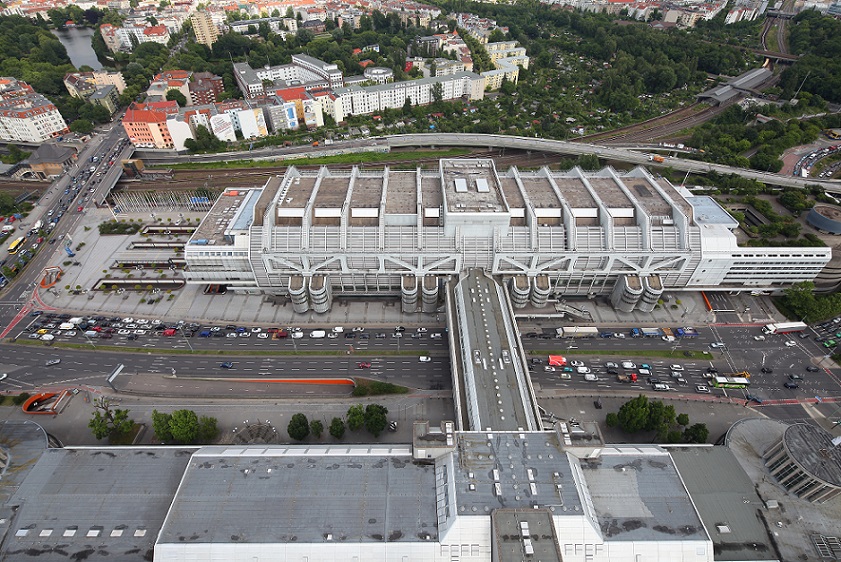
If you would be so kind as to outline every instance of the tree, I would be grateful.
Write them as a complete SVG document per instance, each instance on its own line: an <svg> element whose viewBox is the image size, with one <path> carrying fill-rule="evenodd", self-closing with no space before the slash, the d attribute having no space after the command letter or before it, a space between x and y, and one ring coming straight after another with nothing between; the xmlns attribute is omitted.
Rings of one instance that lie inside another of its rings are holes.
<svg viewBox="0 0 841 562"><path fill-rule="evenodd" d="M166 94L166 99L169 101L176 101L180 107L187 107L187 100L183 93L176 89L169 89Z"/></svg>
<svg viewBox="0 0 841 562"><path fill-rule="evenodd" d="M685 427L689 424L689 417L686 413L682 413L677 416L677 422L680 426Z"/></svg>
<svg viewBox="0 0 841 562"><path fill-rule="evenodd" d="M443 85L439 82L437 82L432 85L431 91L433 99L433 103L438 103L442 102L443 98Z"/></svg>
<svg viewBox="0 0 841 562"><path fill-rule="evenodd" d="M154 432L157 440L164 442L168 442L173 439L170 424L172 416L169 414L161 413L156 410L153 410L152 415L152 423Z"/></svg>
<svg viewBox="0 0 841 562"><path fill-rule="evenodd" d="M706 425L702 423L698 423L689 427L685 430L683 435L684 439L687 443L706 443L709 433L709 431Z"/></svg>
<svg viewBox="0 0 841 562"><path fill-rule="evenodd" d="M117 438L128 434L132 429L134 425L134 420L128 418L129 410L121 409L112 409L110 402L107 398L102 397L94 401L93 405L95 409L94 414L88 425L97 439L100 440L104 438Z"/></svg>
<svg viewBox="0 0 841 562"><path fill-rule="evenodd" d="M352 431L358 431L365 423L365 409L363 405L360 404L349 407L347 414L347 426Z"/></svg>
<svg viewBox="0 0 841 562"><path fill-rule="evenodd" d="M170 429L173 440L180 443L192 443L197 439L199 432L199 424L197 415L191 410L182 409L174 411L171 416L170 425Z"/></svg>
<svg viewBox="0 0 841 562"><path fill-rule="evenodd" d="M619 422L618 415L612 412L606 415L606 423L608 427L614 427L618 426Z"/></svg>
<svg viewBox="0 0 841 562"><path fill-rule="evenodd" d="M376 404L369 404L365 410L365 428L376 437L387 427L387 416L388 410L383 406Z"/></svg>
<svg viewBox="0 0 841 562"><path fill-rule="evenodd" d="M77 119L69 125L70 130L75 133L84 135L90 133L93 129L93 124L89 121L85 119Z"/></svg>
<svg viewBox="0 0 841 562"><path fill-rule="evenodd" d="M310 431L309 423L306 416L301 413L296 413L291 418L287 428L288 433L290 437L298 441L303 441L309 435Z"/></svg>
<svg viewBox="0 0 841 562"><path fill-rule="evenodd" d="M342 439L344 435L345 431L345 425L343 420L338 417L333 417L331 423L329 427L329 431L330 435L337 439Z"/></svg>
<svg viewBox="0 0 841 562"><path fill-rule="evenodd" d="M318 439L322 436L324 428L323 423L319 420L312 420L310 423L310 430L314 437Z"/></svg>
<svg viewBox="0 0 841 562"><path fill-rule="evenodd" d="M199 420L198 437L198 441L202 443L207 443L213 441L218 435L219 431L217 425L217 420L215 417L207 416L201 416Z"/></svg>
<svg viewBox="0 0 841 562"><path fill-rule="evenodd" d="M622 405L618 413L618 420L621 428L626 432L633 433L645 429L648 423L650 406L647 396L639 395L638 397L631 400Z"/></svg>

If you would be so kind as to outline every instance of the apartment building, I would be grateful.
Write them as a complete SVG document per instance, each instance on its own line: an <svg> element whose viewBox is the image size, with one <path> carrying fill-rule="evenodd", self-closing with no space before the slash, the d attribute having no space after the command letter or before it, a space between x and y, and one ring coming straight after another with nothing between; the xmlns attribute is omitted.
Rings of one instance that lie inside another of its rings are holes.
<svg viewBox="0 0 841 562"><path fill-rule="evenodd" d="M57 137L69 132L66 122L55 105L42 95L37 93L29 84L11 77L0 77L0 141L42 142L53 137Z"/></svg>
<svg viewBox="0 0 841 562"><path fill-rule="evenodd" d="M210 47L218 40L219 34L218 30L210 14L206 11L195 11L190 18L197 42Z"/></svg>

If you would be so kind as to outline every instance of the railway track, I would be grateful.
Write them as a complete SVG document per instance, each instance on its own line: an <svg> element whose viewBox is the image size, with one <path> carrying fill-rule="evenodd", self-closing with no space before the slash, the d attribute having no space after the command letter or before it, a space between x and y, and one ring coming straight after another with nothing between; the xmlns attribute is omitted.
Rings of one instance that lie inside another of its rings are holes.
<svg viewBox="0 0 841 562"><path fill-rule="evenodd" d="M607 144L619 144L641 142L652 142L666 138L683 129L700 124L715 117L725 110L732 102L717 106L707 107L703 103L697 102L691 105L676 111L639 123L607 132L582 137L575 140L585 142L601 142Z"/></svg>

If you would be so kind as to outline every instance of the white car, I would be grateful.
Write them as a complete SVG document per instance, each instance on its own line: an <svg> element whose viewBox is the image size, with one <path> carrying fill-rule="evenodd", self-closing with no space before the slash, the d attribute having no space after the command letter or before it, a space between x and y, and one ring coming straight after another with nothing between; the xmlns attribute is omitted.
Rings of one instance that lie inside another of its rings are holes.
<svg viewBox="0 0 841 562"><path fill-rule="evenodd" d="M145 335L147 334L147 330L143 329L137 329L133 331L134 334L139 335Z"/></svg>
<svg viewBox="0 0 841 562"><path fill-rule="evenodd" d="M327 337L331 339L337 339L339 336L339 334L335 332L331 332L327 334Z"/></svg>
<svg viewBox="0 0 841 562"><path fill-rule="evenodd" d="M661 339L666 342L669 343L671 343L676 341L676 338L673 336L662 336Z"/></svg>
<svg viewBox="0 0 841 562"><path fill-rule="evenodd" d="M576 367L584 367L585 365L585 363L583 361L579 360L572 360L570 363L571 366Z"/></svg>
<svg viewBox="0 0 841 562"><path fill-rule="evenodd" d="M226 336L228 338L236 338L237 336L237 334L232 332L231 333L227 333Z"/></svg>
<svg viewBox="0 0 841 562"><path fill-rule="evenodd" d="M262 332L257 334L257 337L261 339L266 339L270 336L268 335L270 334Z"/></svg>
<svg viewBox="0 0 841 562"><path fill-rule="evenodd" d="M65 331L63 335L67 337L73 337L76 335L76 331L74 330L67 330L69 331Z"/></svg>
<svg viewBox="0 0 841 562"><path fill-rule="evenodd" d="M259 327L252 327L251 329L251 333L261 333L262 331L263 330Z"/></svg>
<svg viewBox="0 0 841 562"><path fill-rule="evenodd" d="M701 393L709 393L711 392L709 388L705 385L700 385L700 384L695 386L695 388L696 392Z"/></svg>
<svg viewBox="0 0 841 562"><path fill-rule="evenodd" d="M613 333L613 337L619 339L623 339L627 336L623 333Z"/></svg>
<svg viewBox="0 0 841 562"><path fill-rule="evenodd" d="M622 361L621 364L622 368L627 369L634 369L636 368L636 364L630 361Z"/></svg>
<svg viewBox="0 0 841 562"><path fill-rule="evenodd" d="M423 363L430 362L431 360L432 359L428 356L420 356L419 359L419 361Z"/></svg>
<svg viewBox="0 0 841 562"><path fill-rule="evenodd" d="M425 333L427 332L427 328L423 327L418 327L417 330L418 333Z"/></svg>
<svg viewBox="0 0 841 562"><path fill-rule="evenodd" d="M131 333L131 330L127 329L119 329L117 333L120 335L127 335Z"/></svg>
<svg viewBox="0 0 841 562"><path fill-rule="evenodd" d="M303 338L304 334L300 329L296 331L291 332L291 338L294 339L299 339Z"/></svg>
<svg viewBox="0 0 841 562"><path fill-rule="evenodd" d="M51 334L45 334L40 337L40 339L43 341L51 341L55 339L55 336Z"/></svg>
<svg viewBox="0 0 841 562"><path fill-rule="evenodd" d="M8 377L8 374L7 373L4 373L0 374L0 382Z"/></svg>
<svg viewBox="0 0 841 562"><path fill-rule="evenodd" d="M795 341L790 340L786 340L788 341L785 341L785 346L790 347L796 346L797 345Z"/></svg>
<svg viewBox="0 0 841 562"><path fill-rule="evenodd" d="M759 341L765 341L765 339L766 339L764 335L757 335L753 337L754 340Z"/></svg>
<svg viewBox="0 0 841 562"><path fill-rule="evenodd" d="M576 371L577 371L578 374L589 374L591 373L591 369L587 367L577 367Z"/></svg>
<svg viewBox="0 0 841 562"><path fill-rule="evenodd" d="M726 347L724 343L720 342L713 342L709 344L709 347L715 349L723 349Z"/></svg>
<svg viewBox="0 0 841 562"><path fill-rule="evenodd" d="M555 367L551 366L544 366L544 371L549 372L553 372L556 370Z"/></svg>
<svg viewBox="0 0 841 562"><path fill-rule="evenodd" d="M363 327L357 326L359 327L355 327L351 330L354 332L363 332L365 328Z"/></svg>
<svg viewBox="0 0 841 562"><path fill-rule="evenodd" d="M210 331L215 332L217 332L221 330L221 327L217 326L213 326L215 327L210 328Z"/></svg>
<svg viewBox="0 0 841 562"><path fill-rule="evenodd" d="M684 367L682 365L678 364L673 364L668 368L673 371L683 371L684 369Z"/></svg>
<svg viewBox="0 0 841 562"><path fill-rule="evenodd" d="M242 332L238 334L238 337L243 338L251 337L249 336L252 335L248 332Z"/></svg>

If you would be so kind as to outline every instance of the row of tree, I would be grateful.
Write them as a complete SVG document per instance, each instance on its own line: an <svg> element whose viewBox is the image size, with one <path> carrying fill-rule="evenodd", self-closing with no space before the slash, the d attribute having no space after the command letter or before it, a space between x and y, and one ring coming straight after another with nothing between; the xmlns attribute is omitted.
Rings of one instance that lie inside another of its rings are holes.
<svg viewBox="0 0 841 562"><path fill-rule="evenodd" d="M354 432L364 428L376 438L384 431L388 425L387 415L389 410L380 404L370 404L366 406L359 404L350 407L347 412L346 421L339 417L333 417L328 430L331 436L338 440L343 438L347 428ZM287 431L290 437L297 441L303 441L312 434L317 440L321 438L324 428L323 423L317 419L309 421L304 413L296 413L291 418L287 427Z"/></svg>
<svg viewBox="0 0 841 562"><path fill-rule="evenodd" d="M192 410L182 409L169 413L163 413L153 409L152 418L152 424L156 439L164 443L188 444L199 443L207 443L215 439L218 435L217 421L215 417L205 416L199 416ZM118 442L131 434L135 427L135 421L129 417L130 410L115 407L108 398L103 397L93 400L94 412L88 425L96 439L101 440L107 438L113 442Z"/></svg>
<svg viewBox="0 0 841 562"><path fill-rule="evenodd" d="M683 413L677 415L673 405L664 403L658 400L650 400L644 395L640 395L621 406L618 413L609 413L606 418L606 424L610 427L617 427L627 433L653 432L655 440L662 443L705 443L709 434L708 428L702 422L690 426L690 420L688 415Z"/></svg>

